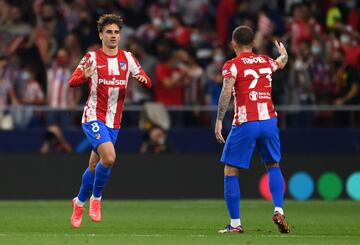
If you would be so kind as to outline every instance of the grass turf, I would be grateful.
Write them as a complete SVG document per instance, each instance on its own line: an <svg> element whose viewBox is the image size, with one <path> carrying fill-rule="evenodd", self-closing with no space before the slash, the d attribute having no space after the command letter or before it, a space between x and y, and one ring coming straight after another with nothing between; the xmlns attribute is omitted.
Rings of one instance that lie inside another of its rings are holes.
<svg viewBox="0 0 360 245"><path fill-rule="evenodd" d="M347 201L310 201L304 202L286 201L285 208L288 221L291 227L291 234L280 234L271 219L272 213L272 203L258 200L244 200L241 204L242 223L245 229L245 234L218 234L217 231L225 226L228 220L224 202L220 200L206 200L136 201L120 201L104 200L103 205L103 220L99 223L93 223L85 212L81 229L71 229L69 221L71 212L70 201L0 201L0 244L134 244L275 244L360 244L360 207L359 202Z"/></svg>

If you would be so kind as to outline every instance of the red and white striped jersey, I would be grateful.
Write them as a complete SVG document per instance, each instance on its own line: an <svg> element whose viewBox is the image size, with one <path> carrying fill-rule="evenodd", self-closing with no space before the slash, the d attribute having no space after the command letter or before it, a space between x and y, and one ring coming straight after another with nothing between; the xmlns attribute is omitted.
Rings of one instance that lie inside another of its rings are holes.
<svg viewBox="0 0 360 245"><path fill-rule="evenodd" d="M68 109L71 104L73 104L74 98L74 91L70 90L68 86L67 87L67 82L71 75L71 71L69 68L65 68L54 64L47 71L47 98L48 104L51 108L64 109Z"/></svg>
<svg viewBox="0 0 360 245"><path fill-rule="evenodd" d="M271 78L272 73L278 69L276 61L267 56L255 54L251 52L242 52L237 57L225 62L222 73L223 77L227 78L231 77L235 79L235 83L233 88L234 102L234 114L233 125L239 125L242 123L250 121L265 120L278 116L274 108L271 95L272 91L271 85L272 77Z"/></svg>
<svg viewBox="0 0 360 245"><path fill-rule="evenodd" d="M96 120L100 120L106 124L109 128L120 128L125 96L125 91L129 79L130 73L134 76L137 75L141 75L146 77L147 81L143 86L150 88L152 82L131 52L127 52L119 49L117 55L113 56L106 55L102 49L98 49L98 50L87 53L83 58L69 80L70 87L74 87L79 86L87 82L89 83L89 96L85 106L82 119L82 123L85 123ZM95 68L95 73L89 78L85 80L83 70L85 64L88 60L92 61L92 64Z"/></svg>

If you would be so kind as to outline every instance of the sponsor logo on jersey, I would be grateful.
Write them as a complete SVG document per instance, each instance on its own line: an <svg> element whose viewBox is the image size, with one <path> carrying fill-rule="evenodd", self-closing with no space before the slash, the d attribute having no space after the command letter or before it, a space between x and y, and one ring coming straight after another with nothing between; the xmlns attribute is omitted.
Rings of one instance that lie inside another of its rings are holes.
<svg viewBox="0 0 360 245"><path fill-rule="evenodd" d="M231 71L227 69L224 69L222 72L222 76L224 76L228 74L231 74Z"/></svg>
<svg viewBox="0 0 360 245"><path fill-rule="evenodd" d="M125 71L127 68L127 63L123 61L122 60L119 64L121 70Z"/></svg>
<svg viewBox="0 0 360 245"><path fill-rule="evenodd" d="M126 83L126 80L118 80L114 78L112 80L102 79L101 78L97 81L99 81L99 84L107 85L112 86L117 86L126 85L127 81Z"/></svg>
<svg viewBox="0 0 360 245"><path fill-rule="evenodd" d="M255 57L251 58L241 58L241 60L242 60L244 64L253 64L262 63L266 63L266 60L262 57Z"/></svg>
<svg viewBox="0 0 360 245"><path fill-rule="evenodd" d="M249 94L249 99L253 101L256 101L258 97L258 93L255 91L251 91Z"/></svg>
<svg viewBox="0 0 360 245"><path fill-rule="evenodd" d="M95 137L98 141L101 137L100 133L96 133Z"/></svg>
<svg viewBox="0 0 360 245"><path fill-rule="evenodd" d="M271 98L271 94L268 92L263 92L251 91L249 94L249 99L253 101L257 101L259 99L266 100L270 100Z"/></svg>

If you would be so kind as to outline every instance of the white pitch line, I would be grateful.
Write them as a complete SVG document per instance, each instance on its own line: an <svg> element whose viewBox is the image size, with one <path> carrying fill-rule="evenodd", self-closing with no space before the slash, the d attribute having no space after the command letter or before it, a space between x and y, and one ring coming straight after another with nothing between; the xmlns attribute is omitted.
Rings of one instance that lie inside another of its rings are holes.
<svg viewBox="0 0 360 245"><path fill-rule="evenodd" d="M121 237L195 237L202 238L209 237L209 235L199 234L183 234L185 235L177 234L179 235L171 234L114 234L96 234L92 233L84 234L71 233L57 234L24 234L8 233L10 234L4 233L0 233L0 237L64 237ZM257 237L280 238L284 239L289 238L305 238L303 239L310 238L351 238L358 237L360 236L337 235L309 235L303 234L305 235L289 234L270 235L260 234L252 234L246 233L246 237ZM213 235L217 235L219 234L214 233Z"/></svg>

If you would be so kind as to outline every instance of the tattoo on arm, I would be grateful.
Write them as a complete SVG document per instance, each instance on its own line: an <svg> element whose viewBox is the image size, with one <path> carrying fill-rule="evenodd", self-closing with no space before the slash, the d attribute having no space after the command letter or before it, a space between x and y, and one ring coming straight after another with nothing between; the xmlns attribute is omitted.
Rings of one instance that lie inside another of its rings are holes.
<svg viewBox="0 0 360 245"><path fill-rule="evenodd" d="M232 89L235 83L235 79L233 78L225 78L223 81L223 85L221 93L219 98L217 115L217 119L219 120L223 120L229 105L232 93Z"/></svg>
<svg viewBox="0 0 360 245"><path fill-rule="evenodd" d="M287 63L288 59L288 54L283 54L279 57L280 59L284 64L285 65Z"/></svg>
<svg viewBox="0 0 360 245"><path fill-rule="evenodd" d="M280 67L281 69L284 68L288 61L288 55L286 52L285 54L281 54L277 59L277 61L281 64Z"/></svg>

